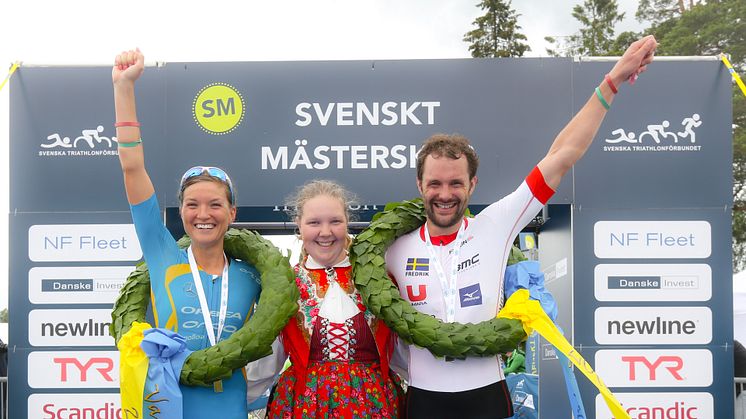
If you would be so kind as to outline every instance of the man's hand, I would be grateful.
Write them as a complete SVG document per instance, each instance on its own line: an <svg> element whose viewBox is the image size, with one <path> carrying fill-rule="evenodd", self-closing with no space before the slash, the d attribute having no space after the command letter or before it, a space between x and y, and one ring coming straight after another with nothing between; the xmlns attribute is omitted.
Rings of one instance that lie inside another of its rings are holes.
<svg viewBox="0 0 746 419"><path fill-rule="evenodd" d="M128 83L133 84L140 76L144 70L144 55L137 49L135 50L125 51L116 56L114 65L112 69L112 82L116 85L123 83Z"/></svg>
<svg viewBox="0 0 746 419"><path fill-rule="evenodd" d="M645 71L654 58L654 54L658 44L653 35L649 35L638 40L631 44L610 72L609 75L614 84L618 87L625 81L629 80L631 84L635 81L638 75Z"/></svg>

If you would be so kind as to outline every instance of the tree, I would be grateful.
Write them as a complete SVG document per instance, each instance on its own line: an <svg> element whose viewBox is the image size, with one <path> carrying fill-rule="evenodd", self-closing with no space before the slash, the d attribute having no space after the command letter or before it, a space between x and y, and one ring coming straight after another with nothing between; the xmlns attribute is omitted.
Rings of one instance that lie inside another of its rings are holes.
<svg viewBox="0 0 746 419"><path fill-rule="evenodd" d="M606 55L610 49L613 41L614 33L614 25L618 22L622 21L624 17L624 13L619 14L616 0L585 0L584 5L576 5L573 9L572 16L576 18L582 25L580 30L581 54L593 56Z"/></svg>
<svg viewBox="0 0 746 419"><path fill-rule="evenodd" d="M530 47L522 41L527 41L526 36L518 32L521 28L517 22L518 15L511 6L511 1L495 0L482 0L477 6L486 11L484 15L476 18L473 24L476 28L465 34L463 41L470 43L469 47L472 57L521 57L526 51L530 51Z"/></svg>
<svg viewBox="0 0 746 419"><path fill-rule="evenodd" d="M575 56L579 55L592 56L598 56L609 55L609 52L614 51L614 27L616 23L622 21L625 13L619 13L616 0L585 0L583 5L575 5L571 15L582 24L578 33L563 38L553 37L544 37L547 42L554 44L554 48L546 50L549 55L556 56Z"/></svg>
<svg viewBox="0 0 746 419"><path fill-rule="evenodd" d="M651 16L652 27L648 30L655 35L660 44L657 53L661 55L716 55L723 52L731 54L730 60L737 72L743 75L746 68L746 18L746 2L742 0L710 0L705 3L701 2L676 0L655 0L653 5L661 8L657 14L651 8L650 0L642 0L636 16ZM733 90L733 223L732 227L733 241L734 273L746 269L746 99L738 87L734 85Z"/></svg>
<svg viewBox="0 0 746 419"><path fill-rule="evenodd" d="M635 15L639 22L647 21L656 24L679 17L687 10L686 5L684 0L640 0L637 11ZM694 0L689 0L689 9L693 6Z"/></svg>
<svg viewBox="0 0 746 419"><path fill-rule="evenodd" d="M1 310L0 311L0 323L8 323L8 311L6 307L5 309Z"/></svg>

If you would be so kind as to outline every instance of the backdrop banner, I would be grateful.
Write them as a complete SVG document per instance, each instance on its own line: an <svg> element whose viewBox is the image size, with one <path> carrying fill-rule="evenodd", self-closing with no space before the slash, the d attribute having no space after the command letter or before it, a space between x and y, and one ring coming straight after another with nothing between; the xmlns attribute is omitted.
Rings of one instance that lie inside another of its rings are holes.
<svg viewBox="0 0 746 419"><path fill-rule="evenodd" d="M175 211L180 174L191 165L216 165L228 170L236 186L240 221L288 221L282 207L286 197L308 178L336 179L358 195L361 209L368 215L388 202L417 197L414 168L417 151L424 139L439 132L463 134L471 140L480 157L479 184L472 198L475 209L491 203L514 189L546 153L554 137L588 99L614 63L551 58L374 61L173 63L147 68L137 87L138 108L148 169L165 212ZM703 60L659 61L633 86L623 86L587 155L563 181L550 204L564 207L573 220L565 227L572 236L572 259L555 269L558 278L570 271L573 286L559 299L561 322L576 350L584 356L634 417L649 408L695 409L699 418L732 417L732 294L730 234L732 200L731 77L720 60ZM142 257L129 214L117 156L110 67L21 67L10 82L10 343L10 418L58 417L92 408L101 419L119 417L119 356L108 333L108 312L127 274ZM580 381L588 417L606 417L594 400L598 392ZM554 413L567 410L567 400L540 397L542 407ZM638 395L656 393L653 403ZM554 388L564 388L560 374Z"/></svg>

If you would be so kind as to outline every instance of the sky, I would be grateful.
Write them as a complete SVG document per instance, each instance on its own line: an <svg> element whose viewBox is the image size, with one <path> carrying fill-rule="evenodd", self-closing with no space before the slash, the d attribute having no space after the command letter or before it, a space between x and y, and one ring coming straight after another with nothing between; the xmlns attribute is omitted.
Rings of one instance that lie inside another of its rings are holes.
<svg viewBox="0 0 746 419"><path fill-rule="evenodd" d="M476 7L477 0L217 0L207 2L190 0L170 1L44 0L10 1L0 7L0 81L12 62L21 61L26 65L110 65L116 52L136 47L142 49L148 62L337 60L469 58L468 44L462 41L463 35L471 29L473 20L483 12ZM544 0L513 0L513 8L520 14L518 21L532 49L527 56L546 56L544 37L572 35L579 27L571 14L572 7L582 1ZM12 214L8 200L9 88L7 84L0 93L0 212ZM8 271L8 217L0 217L0 309L7 307ZM617 26L617 32L640 29L634 18L638 0L618 0L620 12L626 12L626 19Z"/></svg>

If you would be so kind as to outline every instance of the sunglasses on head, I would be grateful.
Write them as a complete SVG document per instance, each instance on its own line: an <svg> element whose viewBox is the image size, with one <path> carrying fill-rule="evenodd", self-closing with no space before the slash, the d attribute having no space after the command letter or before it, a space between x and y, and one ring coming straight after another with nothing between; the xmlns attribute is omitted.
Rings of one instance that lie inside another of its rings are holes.
<svg viewBox="0 0 746 419"><path fill-rule="evenodd" d="M231 197L231 204L235 204L235 200L234 189L230 178L225 171L217 167L205 166L196 166L187 170L182 176L180 184L180 188L183 192L185 182L190 178L206 174L211 177L217 178L223 182L228 186Z"/></svg>

